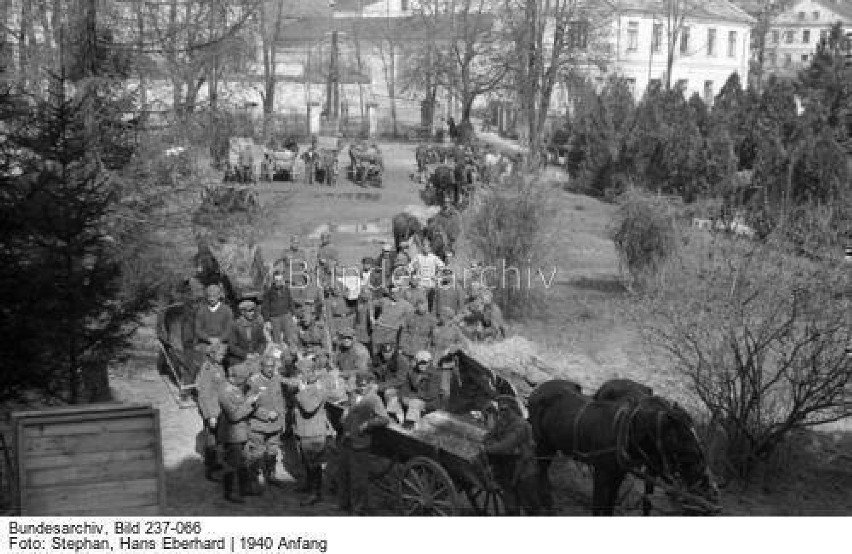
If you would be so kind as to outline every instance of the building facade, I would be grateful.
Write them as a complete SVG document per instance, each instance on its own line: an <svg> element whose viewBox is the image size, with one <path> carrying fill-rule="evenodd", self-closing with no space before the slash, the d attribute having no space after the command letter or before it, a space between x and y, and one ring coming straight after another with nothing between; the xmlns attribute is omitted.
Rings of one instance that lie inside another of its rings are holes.
<svg viewBox="0 0 852 554"><path fill-rule="evenodd" d="M682 13L671 13L669 9L673 2L665 1L630 0L621 4L613 20L612 66L614 72L628 80L638 101L651 81L657 81L664 84L668 70L668 54L670 47L675 51L671 71L671 86L682 85L688 98L696 92L705 102L710 103L732 73L737 73L744 83L748 74L750 55L750 32L755 20L742 9L726 1L708 0L699 6L683 8Z"/></svg>
<svg viewBox="0 0 852 554"><path fill-rule="evenodd" d="M821 39L827 37L832 26L839 22L847 31L852 23L852 4L839 0L799 0L794 2L772 19L765 38L764 71L767 75L773 73L781 76L792 77L809 64Z"/></svg>

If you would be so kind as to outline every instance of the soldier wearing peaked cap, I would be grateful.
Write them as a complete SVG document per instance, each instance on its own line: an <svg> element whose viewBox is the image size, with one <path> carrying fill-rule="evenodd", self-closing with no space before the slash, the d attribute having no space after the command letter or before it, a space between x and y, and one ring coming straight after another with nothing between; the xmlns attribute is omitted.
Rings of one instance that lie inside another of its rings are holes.
<svg viewBox="0 0 852 554"><path fill-rule="evenodd" d="M370 358L370 354L366 347L356 340L354 330L350 327L345 327L340 329L338 334L339 338L337 353L337 366L340 371L342 376L352 375L358 372L366 372L369 370Z"/></svg>
<svg viewBox="0 0 852 554"><path fill-rule="evenodd" d="M248 418L255 411L259 396L257 394L246 396L246 383L250 375L250 369L243 363L228 369L228 381L220 388L219 395L221 415L217 431L217 438L224 447L225 470L222 481L224 498L232 502L243 503L242 496L249 493L250 479L248 472L246 456L246 444L248 440L249 428Z"/></svg>
<svg viewBox="0 0 852 554"><path fill-rule="evenodd" d="M255 293L246 293L241 298L239 304L240 315L233 323L229 337L229 365L243 362L249 357L257 357L265 351L267 346L267 338L263 320L258 311L259 295Z"/></svg>

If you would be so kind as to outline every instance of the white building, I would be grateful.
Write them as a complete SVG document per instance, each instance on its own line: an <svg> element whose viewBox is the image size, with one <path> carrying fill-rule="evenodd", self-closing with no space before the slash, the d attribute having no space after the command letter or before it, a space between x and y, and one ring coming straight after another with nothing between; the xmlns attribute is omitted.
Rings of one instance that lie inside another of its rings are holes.
<svg viewBox="0 0 852 554"><path fill-rule="evenodd" d="M852 5L838 0L798 0L773 19L767 33L764 63L765 72L788 76L794 75L811 61L819 41L827 36L832 26L839 21L846 31L852 23Z"/></svg>
<svg viewBox="0 0 852 554"><path fill-rule="evenodd" d="M616 73L626 78L633 86L637 100L641 97L649 83L656 80L665 83L669 45L674 47L671 84L684 86L687 98L697 92L709 104L732 73L739 73L742 82L747 82L750 54L750 32L755 20L740 8L724 0L705 0L699 4L686 3L683 14L671 18L666 14L673 0L623 0L618 6L613 22L612 62ZM682 22L680 29L670 33L668 29L677 27L671 22Z"/></svg>

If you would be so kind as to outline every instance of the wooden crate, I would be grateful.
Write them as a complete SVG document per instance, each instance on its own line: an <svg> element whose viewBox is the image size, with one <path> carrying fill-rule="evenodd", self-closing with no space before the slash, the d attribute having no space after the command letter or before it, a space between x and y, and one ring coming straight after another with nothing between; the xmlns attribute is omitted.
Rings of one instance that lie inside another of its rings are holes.
<svg viewBox="0 0 852 554"><path fill-rule="evenodd" d="M20 516L66 515L71 516L148 516L164 514L165 486L159 411L148 405L98 404L74 407L13 413L14 445L17 470L17 491Z"/></svg>

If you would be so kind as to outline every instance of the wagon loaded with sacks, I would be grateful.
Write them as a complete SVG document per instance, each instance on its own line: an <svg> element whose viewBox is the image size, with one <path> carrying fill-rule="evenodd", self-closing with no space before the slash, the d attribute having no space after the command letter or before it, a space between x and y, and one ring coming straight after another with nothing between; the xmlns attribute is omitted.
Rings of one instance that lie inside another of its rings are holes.
<svg viewBox="0 0 852 554"><path fill-rule="evenodd" d="M200 275L188 280L185 289L186 296L183 301L168 305L157 314L157 343L159 351L158 367L161 373L169 377L178 388L180 400L186 401L195 391L195 379L205 355L195 349L194 317L196 309L204 302L203 287L212 284L220 284L224 301L236 312L240 295L250 291L262 291L268 286L271 276L258 245L214 242L199 244L198 251L194 258L194 266L201 269Z"/></svg>
<svg viewBox="0 0 852 554"><path fill-rule="evenodd" d="M460 380L452 388L446 409L428 413L411 429L392 421L387 427L375 429L372 434L370 476L371 483L392 499L398 514L408 516L449 516L467 513L478 515L499 515L504 513L503 492L495 480L487 457L484 453L483 442L491 419L496 414L493 400L500 394L514 395L516 390L512 383L482 364L463 350L448 354L456 358ZM326 404L331 422L338 430L345 404Z"/></svg>
<svg viewBox="0 0 852 554"><path fill-rule="evenodd" d="M378 186L382 186L383 173L384 169L383 156L381 151L377 144L373 143L357 143L350 145L349 149L350 163L350 179L357 184L365 184L370 181Z"/></svg>

